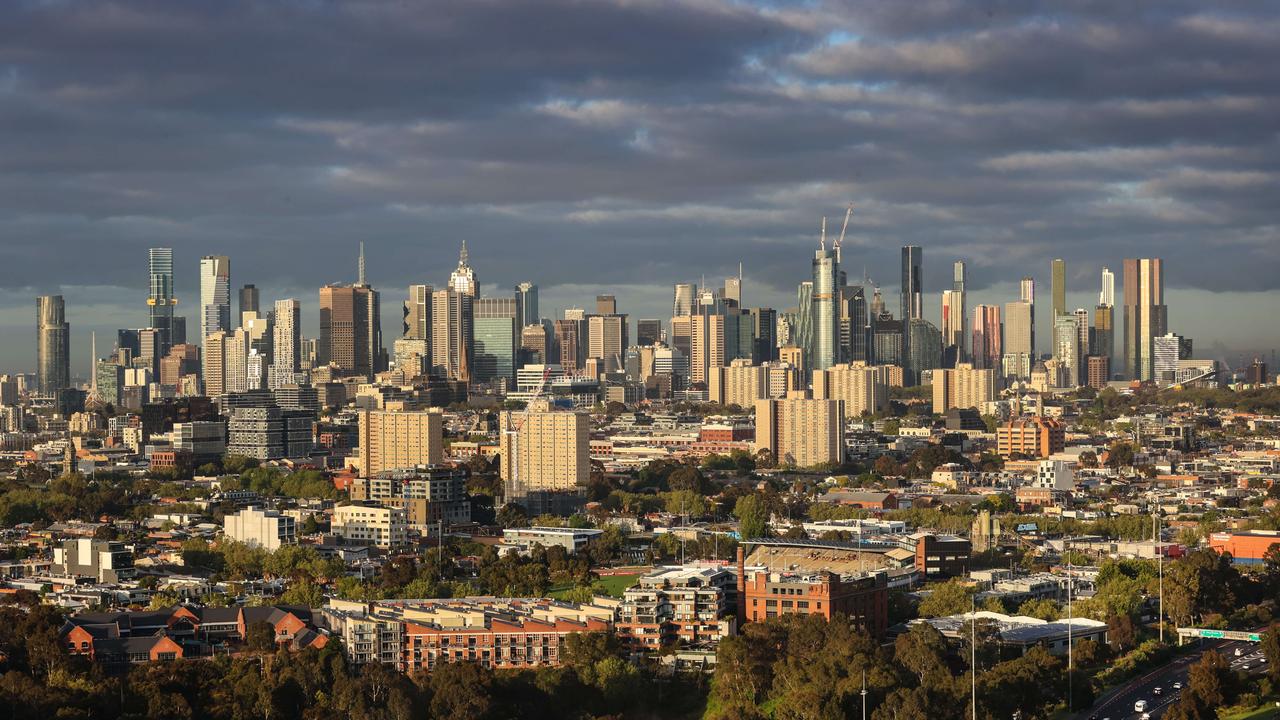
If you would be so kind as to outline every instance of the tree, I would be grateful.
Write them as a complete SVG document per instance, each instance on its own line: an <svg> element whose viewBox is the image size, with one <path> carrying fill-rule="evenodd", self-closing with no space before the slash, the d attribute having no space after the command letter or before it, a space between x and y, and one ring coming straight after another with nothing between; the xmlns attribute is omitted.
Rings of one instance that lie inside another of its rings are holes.
<svg viewBox="0 0 1280 720"><path fill-rule="evenodd" d="M702 495L706 495L710 490L710 484L700 470L695 466L683 464L668 475L667 482L669 489L673 491L688 491Z"/></svg>
<svg viewBox="0 0 1280 720"><path fill-rule="evenodd" d="M1134 448L1131 444L1123 442L1117 442L1108 448L1107 466L1114 469L1132 465L1135 455Z"/></svg>
<svg viewBox="0 0 1280 720"><path fill-rule="evenodd" d="M882 477L901 475L901 471L900 467L894 458L890 455L880 455L876 460L873 466L874 472Z"/></svg>
<svg viewBox="0 0 1280 720"><path fill-rule="evenodd" d="M1211 650L1203 655L1201 660L1190 668L1188 675L1187 691L1194 694L1205 707L1219 707L1234 701L1235 693L1233 673L1228 660L1219 653Z"/></svg>
<svg viewBox="0 0 1280 720"><path fill-rule="evenodd" d="M1268 674L1273 684L1280 683L1280 623L1273 623L1263 635L1259 647L1267 661L1268 668Z"/></svg>
<svg viewBox="0 0 1280 720"><path fill-rule="evenodd" d="M249 624L246 630L246 643L251 650L262 652L271 652L276 649L275 630L273 625L265 621L260 621Z"/></svg>
<svg viewBox="0 0 1280 720"><path fill-rule="evenodd" d="M430 676L429 683L432 695L430 703L431 717L460 720L481 720L489 714L493 706L493 673L474 662L446 662L437 666Z"/></svg>
<svg viewBox="0 0 1280 720"><path fill-rule="evenodd" d="M1132 618L1128 615L1111 615L1107 621L1107 637L1108 643L1121 652L1128 651L1136 645L1137 635Z"/></svg>
<svg viewBox="0 0 1280 720"><path fill-rule="evenodd" d="M929 595L919 605L919 612L922 617L940 617L954 615L969 612L972 608L971 599L974 593L973 588L956 580L950 580L933 586Z"/></svg>
<svg viewBox="0 0 1280 720"><path fill-rule="evenodd" d="M940 632L928 623L921 622L912 625L908 632L898 636L894 644L894 660L918 677L918 681L923 684L927 675L932 672L945 671L945 660L949 652L947 642Z"/></svg>
<svg viewBox="0 0 1280 720"><path fill-rule="evenodd" d="M505 528L528 527L528 514L524 507L518 503L508 502L499 510L496 517L498 524Z"/></svg>
<svg viewBox="0 0 1280 720"><path fill-rule="evenodd" d="M768 537L768 521L769 513L762 498L757 493L740 497L735 505L733 514L739 521L739 535L743 540Z"/></svg>
<svg viewBox="0 0 1280 720"><path fill-rule="evenodd" d="M1048 621L1053 621L1058 619L1061 613L1057 604L1051 600L1045 599L1032 599L1024 602L1018 609L1017 614L1036 618Z"/></svg>

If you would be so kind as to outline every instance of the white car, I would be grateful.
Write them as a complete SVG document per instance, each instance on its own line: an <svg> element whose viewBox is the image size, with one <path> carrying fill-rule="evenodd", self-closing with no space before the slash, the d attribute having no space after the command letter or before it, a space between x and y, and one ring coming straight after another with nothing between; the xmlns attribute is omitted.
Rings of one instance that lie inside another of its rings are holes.
<svg viewBox="0 0 1280 720"><path fill-rule="evenodd" d="M1137 700L1134 705L1134 713L1145 713L1147 709L1147 700Z"/></svg>
<svg viewBox="0 0 1280 720"><path fill-rule="evenodd" d="M1234 657L1238 657L1242 656L1242 649L1237 647L1234 651Z"/></svg>
<svg viewBox="0 0 1280 720"><path fill-rule="evenodd" d="M1178 690L1182 690L1183 685L1181 681L1178 681L1173 684L1174 689Z"/></svg>

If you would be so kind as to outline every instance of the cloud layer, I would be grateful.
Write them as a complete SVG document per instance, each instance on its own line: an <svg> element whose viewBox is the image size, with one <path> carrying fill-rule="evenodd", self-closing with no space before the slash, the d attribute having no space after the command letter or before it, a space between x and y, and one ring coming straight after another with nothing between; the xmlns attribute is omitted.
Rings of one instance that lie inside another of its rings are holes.
<svg viewBox="0 0 1280 720"><path fill-rule="evenodd" d="M894 285L899 244L925 246L927 290L940 291L954 259L968 260L973 288L995 288L1027 273L1046 279L1049 258L1066 257L1073 289L1094 289L1099 268L1139 254L1165 257L1168 285L1197 291L1266 293L1277 290L1280 240L1280 14L1266 4L947 1L755 4L725 0L366 2L93 2L21 0L0 6L0 299L63 290L75 323L78 287L142 297L146 246L175 247L187 306L194 304L196 258L209 252L232 255L233 283L254 282L272 297L351 277L356 241L368 242L371 277L393 302L408 282L443 282L464 238L485 283L532 280L546 287L659 285L725 274L744 261L764 303L784 304L806 272L820 217L857 204L844 255L850 270ZM1224 328L1219 339L1237 344L1257 331ZM632 308L638 314L660 314L645 293ZM115 324L137 325L145 309ZM26 300L0 314L28 312Z"/></svg>

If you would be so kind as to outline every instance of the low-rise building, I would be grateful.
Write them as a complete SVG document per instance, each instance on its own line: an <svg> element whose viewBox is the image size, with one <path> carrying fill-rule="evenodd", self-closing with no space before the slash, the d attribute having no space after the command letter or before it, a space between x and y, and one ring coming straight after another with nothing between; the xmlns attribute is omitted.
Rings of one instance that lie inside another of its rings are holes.
<svg viewBox="0 0 1280 720"><path fill-rule="evenodd" d="M370 545L383 549L389 549L406 545L408 525L407 514L404 508L384 506L370 503L353 503L341 505L334 508L331 529L333 534L351 542Z"/></svg>
<svg viewBox="0 0 1280 720"><path fill-rule="evenodd" d="M1220 553L1230 553L1234 563L1245 565L1260 565L1265 563L1266 554L1273 548L1280 544L1280 531L1270 530L1253 530L1242 532L1234 532L1212 533L1209 537L1209 547Z"/></svg>
<svg viewBox="0 0 1280 720"><path fill-rule="evenodd" d="M988 611L943 617L913 620L911 624L928 623L948 639L966 643L969 637L971 622L988 623L994 627L1001 645L1018 650L1024 654L1033 647L1044 647L1051 655L1067 655L1068 636L1072 647L1076 647L1085 640L1106 643L1107 623L1085 618L1075 618L1069 622L1065 620L1047 621L1025 616L1014 616Z"/></svg>
<svg viewBox="0 0 1280 720"><path fill-rule="evenodd" d="M601 534L603 530L582 528L531 527L527 528L508 528L504 530L503 547L527 554L536 544L548 548L557 546L562 547L570 554L576 553Z"/></svg>
<svg viewBox="0 0 1280 720"><path fill-rule="evenodd" d="M101 583L117 583L135 576L133 552L124 543L86 538L63 541L61 546L53 549L52 572L65 576L78 577L89 577Z"/></svg>
<svg viewBox="0 0 1280 720"><path fill-rule="evenodd" d="M914 533L908 537L913 542L915 568L926 578L956 577L968 574L971 554L971 544L969 540L955 535L938 535L931 533Z"/></svg>
<svg viewBox="0 0 1280 720"><path fill-rule="evenodd" d="M276 550L283 546L297 543L297 524L295 518L267 509L262 509L256 506L251 506L224 517L224 534L233 540L271 551Z"/></svg>
<svg viewBox="0 0 1280 720"><path fill-rule="evenodd" d="M719 639L731 633L731 622L724 617L736 604L736 586L734 574L722 566L712 565L659 567L640 578L637 584L625 591L624 599L618 610L617 633L634 648L652 651L678 644L683 648L715 649Z"/></svg>
<svg viewBox="0 0 1280 720"><path fill-rule="evenodd" d="M469 472L464 466L444 465L429 465L407 470L385 471L372 478L354 478L350 488L352 501L373 501L386 506L404 508L408 525L426 536L449 526L468 523L471 519L471 501L466 489Z"/></svg>

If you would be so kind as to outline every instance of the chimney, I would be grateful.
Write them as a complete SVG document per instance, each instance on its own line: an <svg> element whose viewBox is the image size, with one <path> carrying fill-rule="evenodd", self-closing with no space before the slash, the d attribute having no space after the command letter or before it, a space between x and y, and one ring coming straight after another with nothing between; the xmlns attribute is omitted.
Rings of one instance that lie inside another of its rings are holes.
<svg viewBox="0 0 1280 720"><path fill-rule="evenodd" d="M746 621L746 589L745 566L745 555L743 545L738 545L736 557L737 565L737 620L739 627Z"/></svg>

